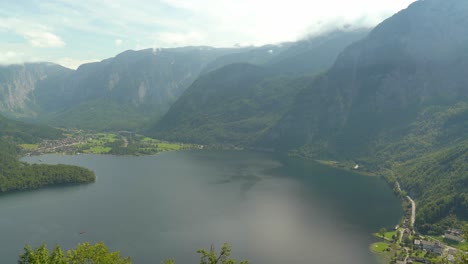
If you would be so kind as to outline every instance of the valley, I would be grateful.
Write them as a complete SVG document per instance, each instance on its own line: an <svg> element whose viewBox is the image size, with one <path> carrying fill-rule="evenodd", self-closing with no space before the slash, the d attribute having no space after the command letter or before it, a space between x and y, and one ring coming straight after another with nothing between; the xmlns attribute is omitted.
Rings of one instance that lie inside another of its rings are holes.
<svg viewBox="0 0 468 264"><path fill-rule="evenodd" d="M18 233L14 244L37 243L43 237L49 244L59 241L71 249L79 242L104 240L112 249L121 249L143 263L150 261L155 247L159 262L167 251L176 254L178 244L185 251L179 256L183 264L192 261L188 248L232 240L235 250L257 263L375 263L375 256L383 263L467 263L468 195L468 0L412 0L403 8L374 24L348 23L288 40L251 45L205 46L196 32L185 35L162 34L165 39L179 40L194 46L166 45L142 48L138 41L131 44L119 35L105 41L115 45L111 56L87 62L70 69L55 63L38 61L0 65L0 194L0 210L12 213L0 222ZM35 209L56 206L74 216L61 215L55 220ZM14 219L21 219L29 231L23 232L14 226ZM10 241L0 240L0 250L8 251ZM32 211L36 218L28 222L23 210ZM156 34L149 43L158 43L163 38ZM56 51L69 49L72 43L62 44ZM49 221L53 223L44 227L36 223ZM28 200L38 202L29 208ZM186 13L194 7L183 6ZM317 28L326 25L317 20ZM70 212L74 208L86 214ZM325 244L331 250L322 252ZM18 201L22 210L15 210Z"/></svg>

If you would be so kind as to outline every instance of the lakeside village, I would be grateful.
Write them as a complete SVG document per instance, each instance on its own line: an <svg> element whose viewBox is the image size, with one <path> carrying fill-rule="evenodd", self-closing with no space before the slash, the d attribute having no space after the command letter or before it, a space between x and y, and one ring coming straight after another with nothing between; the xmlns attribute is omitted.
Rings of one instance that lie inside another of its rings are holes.
<svg viewBox="0 0 468 264"><path fill-rule="evenodd" d="M162 141L146 137L133 132L123 131L112 133L97 133L90 131L68 129L64 130L64 138L53 140L44 140L38 144L22 144L23 155L32 156L52 153L75 154L102 154L125 155L149 155L167 151L173 151L187 149L203 149L204 145L186 144Z"/></svg>
<svg viewBox="0 0 468 264"><path fill-rule="evenodd" d="M423 236L415 230L414 225L416 214L416 205L414 201L401 190L398 182L395 182L395 190L398 195L404 199L403 205L404 209L404 216L399 225L395 226L394 231L389 231L384 228L374 235L381 241L375 243L370 246L371 251L375 253L378 258L380 263L394 263L398 264L417 263L455 263L461 254L467 254L468 242L464 240L466 236L462 230L451 228L445 231L444 235L435 237L431 236Z"/></svg>

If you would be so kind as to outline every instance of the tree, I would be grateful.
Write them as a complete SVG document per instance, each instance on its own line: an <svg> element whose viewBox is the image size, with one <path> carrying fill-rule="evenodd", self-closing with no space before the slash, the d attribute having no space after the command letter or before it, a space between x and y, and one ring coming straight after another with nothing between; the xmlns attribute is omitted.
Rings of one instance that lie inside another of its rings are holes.
<svg viewBox="0 0 468 264"><path fill-rule="evenodd" d="M463 232L464 238L467 242L468 240L468 224L465 224L463 228Z"/></svg>
<svg viewBox="0 0 468 264"><path fill-rule="evenodd" d="M24 253L19 256L18 264L131 264L130 258L123 258L119 252L110 252L103 242L92 245L88 243L79 244L75 249L69 250L65 255L60 246L56 246L50 254L46 245L44 244L35 249L28 245L25 246ZM200 254L200 264L237 264L236 260L230 258L231 253L231 249L229 245L225 243L221 248L219 255L215 251L213 245L209 251L201 249L196 252ZM164 262L164 264L176 264L172 258ZM243 261L238 264L248 264L248 261Z"/></svg>
<svg viewBox="0 0 468 264"><path fill-rule="evenodd" d="M119 252L109 252L108 248L102 242L94 245L88 244L90 243L79 244L77 248L73 250L67 252L67 257L68 263L79 264L86 264L90 263L97 264L127 264L131 263L130 258L122 258Z"/></svg>
<svg viewBox="0 0 468 264"><path fill-rule="evenodd" d="M71 250L65 255L60 247L56 246L50 255L46 245L44 244L33 250L28 244L24 249L24 253L20 255L18 262L20 264L131 264L131 260L128 258L122 258L119 252L110 252L103 242L92 245L88 243L79 244L76 249Z"/></svg>
<svg viewBox="0 0 468 264"><path fill-rule="evenodd" d="M386 227L385 229L384 227L379 230L379 234L380 234L382 238L385 238L385 233L387 233Z"/></svg>
<svg viewBox="0 0 468 264"><path fill-rule="evenodd" d="M234 259L230 258L231 252L231 247L226 243L224 243L218 256L212 245L210 251L204 250L206 249L201 249L197 250L197 253L201 254L200 255L200 264L234 264L238 263ZM174 260L170 259L172 260L168 260L163 264L175 264ZM247 264L250 262L246 261L243 261L238 264Z"/></svg>

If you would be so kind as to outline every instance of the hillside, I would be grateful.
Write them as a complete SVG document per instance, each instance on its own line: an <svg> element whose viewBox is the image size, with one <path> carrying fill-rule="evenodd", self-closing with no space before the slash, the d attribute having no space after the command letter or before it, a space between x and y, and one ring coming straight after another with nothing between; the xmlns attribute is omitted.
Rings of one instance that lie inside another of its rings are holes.
<svg viewBox="0 0 468 264"><path fill-rule="evenodd" d="M297 93L310 84L314 75L327 70L341 51L340 47L344 47L365 36L368 32L364 30L345 32L340 31L302 41L277 46L271 45L220 57L209 66L213 70L195 81L170 109L160 122L149 129L147 133L155 137L170 140L207 144L252 145L274 126L292 106L293 100ZM224 63L237 61L250 63L236 63L215 69Z"/></svg>
<svg viewBox="0 0 468 264"><path fill-rule="evenodd" d="M0 138L7 139L12 142L25 143L31 143L39 141L41 139L53 139L62 137L62 133L60 130L52 128L45 126L28 124L21 122L8 119L0 115Z"/></svg>
<svg viewBox="0 0 468 264"><path fill-rule="evenodd" d="M253 143L267 130L278 121L287 109L291 106L294 96L306 80L291 80L285 77L271 77L271 73L265 68L247 64L233 64L207 74L198 79L171 108L161 121L148 132L155 136L168 140L209 144L245 145Z"/></svg>

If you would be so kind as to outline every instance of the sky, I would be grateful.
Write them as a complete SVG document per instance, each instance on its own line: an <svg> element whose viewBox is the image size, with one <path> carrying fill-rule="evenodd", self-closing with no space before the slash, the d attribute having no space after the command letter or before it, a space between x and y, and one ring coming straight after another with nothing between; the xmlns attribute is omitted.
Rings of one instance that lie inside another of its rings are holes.
<svg viewBox="0 0 468 264"><path fill-rule="evenodd" d="M83 63L103 60L129 49L161 48L203 45L217 47L227 47L271 44L302 39L346 26L350 29L364 27L372 27L409 5L416 0L229 0L0 0L0 64L8 64L43 61L54 62L73 69Z"/></svg>

